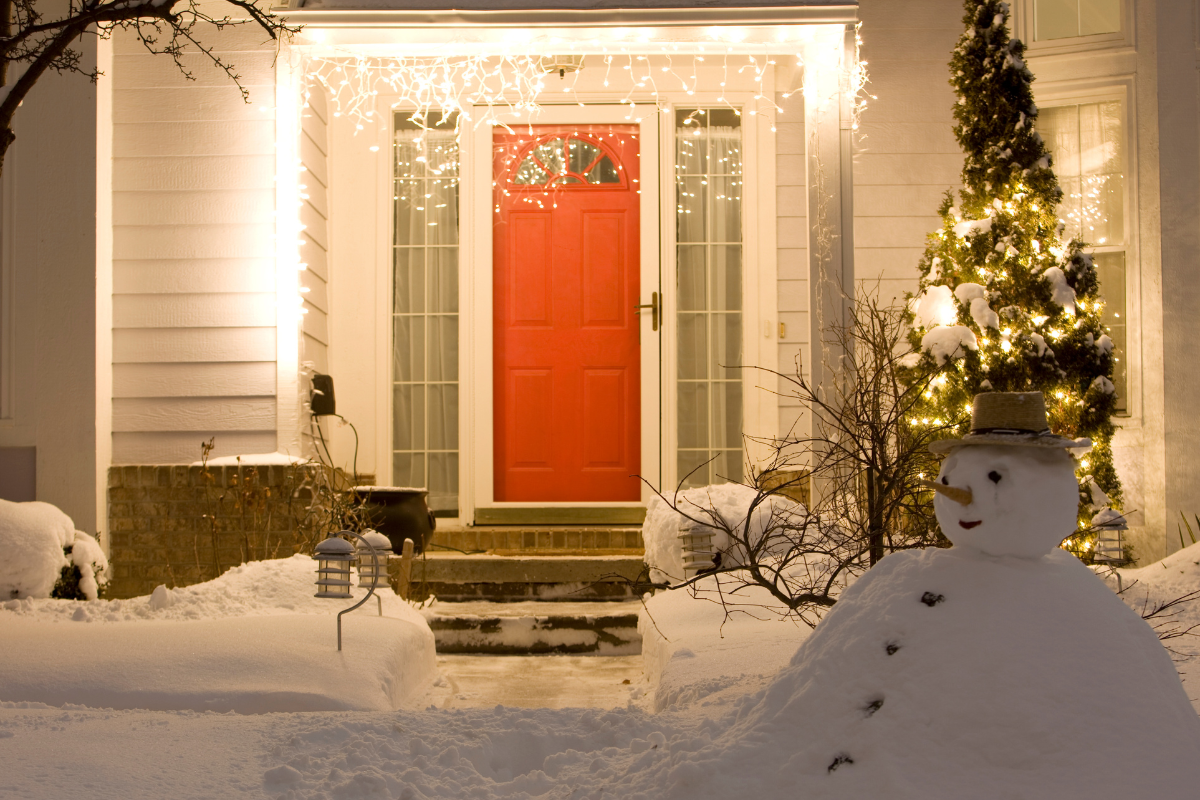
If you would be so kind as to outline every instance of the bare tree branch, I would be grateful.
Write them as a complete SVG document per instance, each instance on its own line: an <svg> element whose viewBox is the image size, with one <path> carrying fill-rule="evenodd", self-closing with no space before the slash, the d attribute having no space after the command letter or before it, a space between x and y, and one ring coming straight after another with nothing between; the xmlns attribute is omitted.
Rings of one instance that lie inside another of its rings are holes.
<svg viewBox="0 0 1200 800"><path fill-rule="evenodd" d="M73 46L86 36L110 37L116 29L132 30L149 53L171 56L184 78L195 80L181 58L191 46L230 78L248 103L249 95L234 67L200 39L201 29L220 30L230 26L255 25L276 42L297 32L299 28L289 27L254 0L224 0L239 16L216 17L200 9L199 0L71 0L63 14L47 22L37 7L37 0L0 0L0 172L15 135L13 124L15 113L34 86L49 71L78 73L94 81L99 77L98 69L85 70L83 54Z"/></svg>

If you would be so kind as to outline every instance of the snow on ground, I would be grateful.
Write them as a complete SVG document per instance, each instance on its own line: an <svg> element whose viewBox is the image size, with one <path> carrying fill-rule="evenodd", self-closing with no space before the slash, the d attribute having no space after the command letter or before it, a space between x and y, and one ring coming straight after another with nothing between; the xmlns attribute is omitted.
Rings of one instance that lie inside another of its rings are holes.
<svg viewBox="0 0 1200 800"><path fill-rule="evenodd" d="M697 597L684 590L662 592L648 599L638 621L646 676L653 693L653 710L681 710L694 705L707 708L723 705L736 698L762 688L780 669L786 666L799 645L811 634L811 628L792 617L783 617L784 607L758 586L740 590L736 598L736 607L723 605L711 599L717 597L715 578L707 577L696 584Z"/></svg>
<svg viewBox="0 0 1200 800"><path fill-rule="evenodd" d="M1121 575L1122 599L1139 614L1149 613L1158 605L1181 598L1190 593L1200 591L1200 543L1180 550L1160 561L1142 568L1117 570ZM1182 680L1184 688L1196 709L1200 713L1200 596L1166 610L1149 622L1163 630L1192 633L1165 640ZM1115 573L1102 573L1110 588L1118 589Z"/></svg>
<svg viewBox="0 0 1200 800"><path fill-rule="evenodd" d="M381 592L383 617L374 601L343 618L343 651L336 650L336 613L352 603L315 598L315 561L301 554L288 559L254 562L233 568L216 580L172 591L161 586L150 596L122 600L76 601L27 598L0 603L0 636L7 657L0 659L0 700L79 704L92 707L232 711L244 713L354 709L390 710L423 697L437 676L432 632L418 612L388 589Z"/></svg>

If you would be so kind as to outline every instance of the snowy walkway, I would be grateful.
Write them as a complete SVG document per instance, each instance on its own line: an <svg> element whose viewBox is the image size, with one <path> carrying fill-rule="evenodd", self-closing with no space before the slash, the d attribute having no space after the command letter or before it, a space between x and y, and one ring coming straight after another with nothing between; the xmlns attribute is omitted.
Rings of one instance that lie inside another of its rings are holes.
<svg viewBox="0 0 1200 800"><path fill-rule="evenodd" d="M436 663L444 681L434 691L429 703L443 709L476 708L492 708L498 705L514 708L623 708L643 695L643 664L641 656L527 656L439 655Z"/></svg>

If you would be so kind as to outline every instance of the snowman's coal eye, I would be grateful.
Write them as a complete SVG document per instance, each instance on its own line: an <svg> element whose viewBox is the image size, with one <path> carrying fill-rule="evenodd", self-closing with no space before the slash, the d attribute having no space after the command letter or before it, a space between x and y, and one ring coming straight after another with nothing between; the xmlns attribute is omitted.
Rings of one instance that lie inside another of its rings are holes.
<svg viewBox="0 0 1200 800"><path fill-rule="evenodd" d="M943 476L941 480L941 482L945 485L949 485L948 478L944 476Z"/></svg>
<svg viewBox="0 0 1200 800"><path fill-rule="evenodd" d="M999 483L1002 477L1001 474L994 470L989 472L987 477L994 483Z"/></svg>

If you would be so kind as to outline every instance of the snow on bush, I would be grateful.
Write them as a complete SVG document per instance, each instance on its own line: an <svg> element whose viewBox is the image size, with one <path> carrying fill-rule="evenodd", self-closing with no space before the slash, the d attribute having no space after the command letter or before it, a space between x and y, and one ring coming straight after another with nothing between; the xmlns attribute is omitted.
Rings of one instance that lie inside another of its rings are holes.
<svg viewBox="0 0 1200 800"><path fill-rule="evenodd" d="M79 567L79 589L89 599L96 599L101 584L107 581L107 560L95 539L77 530L69 516L53 505L37 501L20 503L0 500L0 581L0 599L49 597L64 568Z"/></svg>
<svg viewBox="0 0 1200 800"><path fill-rule="evenodd" d="M682 548L679 538L681 525L694 526L683 514L702 522L721 522L736 532L745 526L750 506L758 495L757 490L740 484L728 483L685 490L671 497L680 511L674 509L660 497L652 498L642 530L646 553L645 560L650 569L653 582L676 582L684 579ZM783 516L802 511L803 507L786 497L773 495L757 507L750 521L749 541L760 541L769 525ZM724 554L723 566L733 566L744 563L744 559L727 533L716 525L704 525L714 531L713 547Z"/></svg>

